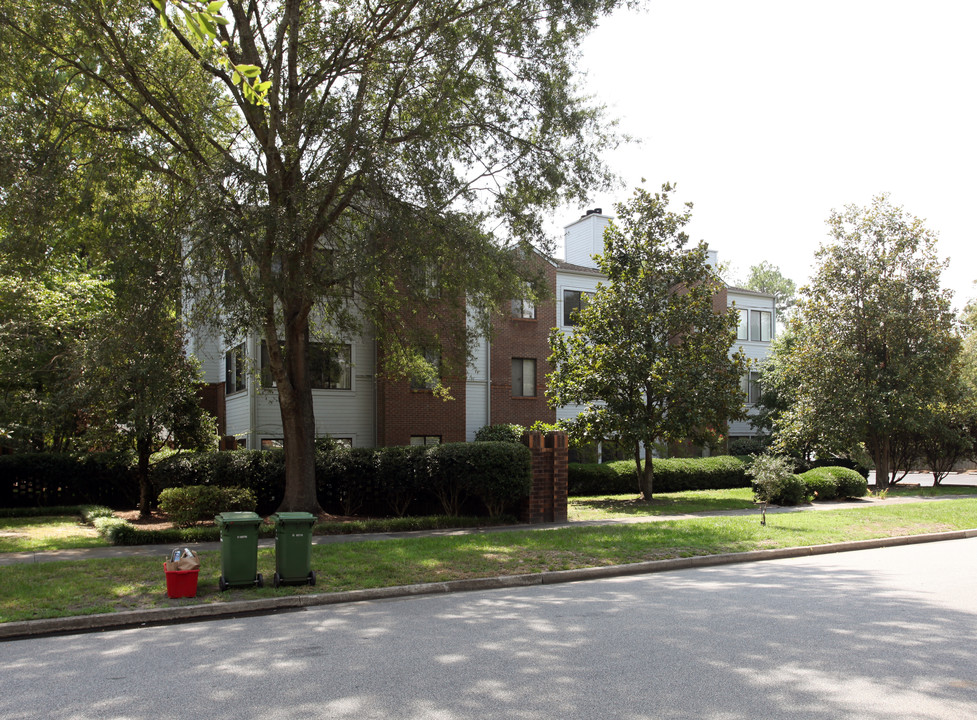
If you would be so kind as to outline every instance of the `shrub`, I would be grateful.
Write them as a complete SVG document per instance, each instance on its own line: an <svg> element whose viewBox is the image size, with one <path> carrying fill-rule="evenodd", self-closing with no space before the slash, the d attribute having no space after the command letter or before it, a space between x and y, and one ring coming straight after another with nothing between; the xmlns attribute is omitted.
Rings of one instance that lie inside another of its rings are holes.
<svg viewBox="0 0 977 720"><path fill-rule="evenodd" d="M404 517L419 495L423 492L427 475L426 462L427 448L423 446L402 446L386 448L378 453L377 464L377 475L381 482L382 488L381 492L388 508L396 517Z"/></svg>
<svg viewBox="0 0 977 720"><path fill-rule="evenodd" d="M835 476L830 472L828 468L815 468L799 475L807 487L808 494L821 501L833 500L838 497L838 482Z"/></svg>
<svg viewBox="0 0 977 720"><path fill-rule="evenodd" d="M753 490L755 499L760 502L782 505L796 505L807 500L807 488L803 480L793 473L793 464L791 460L782 456L760 455L755 458L749 467L749 471L753 478Z"/></svg>
<svg viewBox="0 0 977 720"><path fill-rule="evenodd" d="M613 494L625 494L634 493L638 490L633 463L629 472L620 472L618 467L613 464L579 463L569 463L568 468L568 494L574 496L583 496Z"/></svg>
<svg viewBox="0 0 977 720"><path fill-rule="evenodd" d="M824 457L809 462L804 469L811 469L825 467L838 467L853 470L863 478L867 479L869 471L867 466L853 459L845 457Z"/></svg>
<svg viewBox="0 0 977 720"><path fill-rule="evenodd" d="M837 482L837 493L839 498L853 498L864 497L867 493L867 480L858 471L844 467L825 467L824 470L831 472Z"/></svg>
<svg viewBox="0 0 977 720"><path fill-rule="evenodd" d="M204 485L196 485L184 487L166 489L159 494L159 506L179 527L190 527L202 521L211 519L219 513L226 511L255 511L256 501L254 493L250 490L237 487L219 487Z"/></svg>
<svg viewBox="0 0 977 720"><path fill-rule="evenodd" d="M154 491L158 494L167 488L197 485L210 485L220 487L239 487L249 489L254 493L257 504L256 511L263 515L273 512L283 500L285 475L283 450L242 450L194 453L183 453L162 459L152 467L150 480Z"/></svg>
<svg viewBox="0 0 977 720"><path fill-rule="evenodd" d="M735 456L740 456L744 455L755 456L764 453L770 445L772 438L768 435L760 435L753 437L739 437L731 439L728 444L728 454Z"/></svg>
<svg viewBox="0 0 977 720"><path fill-rule="evenodd" d="M683 458L653 459L653 492L659 493L689 490L722 489L747 487L751 484L746 472L746 464L742 459L729 456L717 456L708 458ZM569 495L627 494L639 492L634 462L629 459L600 465L571 463L568 467Z"/></svg>
<svg viewBox="0 0 977 720"><path fill-rule="evenodd" d="M486 442L475 443L447 443L430 448L428 454L432 491L440 502L445 514L458 516L466 498L472 497L482 501L492 517L501 513L505 507L527 497L531 490L531 453L527 447L506 442Z"/></svg>
<svg viewBox="0 0 977 720"><path fill-rule="evenodd" d="M504 511L530 495L532 489L531 452L528 447L505 442L485 442L477 445L468 445L472 470L467 476L462 479L466 492L482 501L488 511L490 518L496 518L502 515Z"/></svg>
<svg viewBox="0 0 977 720"><path fill-rule="evenodd" d="M527 429L517 424L506 424L502 424L486 425L478 430L474 438L476 442L508 442L521 444L523 435Z"/></svg>

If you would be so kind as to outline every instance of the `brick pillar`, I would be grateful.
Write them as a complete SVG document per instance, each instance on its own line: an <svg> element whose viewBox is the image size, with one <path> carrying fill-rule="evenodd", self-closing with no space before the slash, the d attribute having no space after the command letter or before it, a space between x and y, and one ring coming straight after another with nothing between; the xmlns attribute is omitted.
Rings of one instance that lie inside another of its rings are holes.
<svg viewBox="0 0 977 720"><path fill-rule="evenodd" d="M524 502L520 512L520 520L527 523L567 522L567 478L568 444L566 432L555 431L544 434L537 432L528 432L523 435L522 442L530 448L532 456L532 489L529 498Z"/></svg>

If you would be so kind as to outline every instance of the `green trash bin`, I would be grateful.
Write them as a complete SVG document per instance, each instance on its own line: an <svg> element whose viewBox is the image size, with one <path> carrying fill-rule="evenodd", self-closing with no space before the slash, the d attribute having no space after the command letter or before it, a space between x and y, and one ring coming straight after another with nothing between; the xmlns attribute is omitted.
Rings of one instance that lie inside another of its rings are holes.
<svg viewBox="0 0 977 720"><path fill-rule="evenodd" d="M313 514L302 512L282 512L271 516L276 528L275 544L276 560L276 570L272 583L276 587L282 584L304 584L315 585L315 573L311 569L311 543L312 529L316 519Z"/></svg>
<svg viewBox="0 0 977 720"><path fill-rule="evenodd" d="M261 523L261 517L252 512L226 512L215 516L215 521L220 530L221 544L221 575L218 581L220 592L230 587L263 587L263 579L261 574L257 572L257 552L258 530Z"/></svg>

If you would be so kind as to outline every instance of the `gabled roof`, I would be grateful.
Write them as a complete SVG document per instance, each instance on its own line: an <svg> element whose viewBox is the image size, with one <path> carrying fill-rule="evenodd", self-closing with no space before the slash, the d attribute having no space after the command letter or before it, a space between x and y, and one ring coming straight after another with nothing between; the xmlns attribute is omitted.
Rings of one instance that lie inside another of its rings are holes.
<svg viewBox="0 0 977 720"><path fill-rule="evenodd" d="M572 264L565 261L554 258L549 258L550 262L559 270L563 270L577 273L593 275L601 277L605 277L604 273L595 268Z"/></svg>
<svg viewBox="0 0 977 720"><path fill-rule="evenodd" d="M774 295L770 293L766 293L729 285L728 284L727 290L739 293L756 296L768 298L774 298Z"/></svg>

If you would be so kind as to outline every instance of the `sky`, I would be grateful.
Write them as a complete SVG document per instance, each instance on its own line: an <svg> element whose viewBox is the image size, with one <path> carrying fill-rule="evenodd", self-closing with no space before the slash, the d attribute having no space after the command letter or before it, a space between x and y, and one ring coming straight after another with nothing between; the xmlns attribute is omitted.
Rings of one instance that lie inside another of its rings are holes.
<svg viewBox="0 0 977 720"><path fill-rule="evenodd" d="M606 159L625 184L616 192L595 196L589 207L600 207L608 214L645 178L645 188L656 192L665 181L676 183L675 204L693 202L692 220L687 229L693 240L705 240L732 269L732 279L745 280L749 267L767 260L800 285L811 278L817 248L828 239L826 221L832 210L851 205L866 207L879 193L889 193L891 202L920 218L939 235L938 255L951 259L942 284L953 290L955 307L977 296L977 217L977 82L977 2L931 0L924 2L856 0L803 3L779 1L652 0L638 10L622 10L603 21L582 47L583 86L638 143L624 146ZM567 208L551 220L556 234L588 208Z"/></svg>

